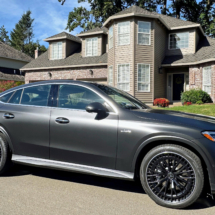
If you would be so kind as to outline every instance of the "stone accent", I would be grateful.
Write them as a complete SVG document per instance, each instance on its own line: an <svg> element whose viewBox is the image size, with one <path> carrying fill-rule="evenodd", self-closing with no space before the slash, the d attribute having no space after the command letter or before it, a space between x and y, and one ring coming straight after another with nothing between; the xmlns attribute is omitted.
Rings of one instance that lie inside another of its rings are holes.
<svg viewBox="0 0 215 215"><path fill-rule="evenodd" d="M25 82L26 84L31 82L49 80L54 80L65 79L74 80L83 79L87 80L88 79L92 81L94 79L107 79L107 67L91 67L89 68L85 68L65 69L40 71L34 71L26 72L25 78ZM90 70L94 71L92 76ZM50 74L51 72L51 76L50 78Z"/></svg>
<svg viewBox="0 0 215 215"><path fill-rule="evenodd" d="M190 66L189 69L189 85L190 89L203 89L203 77L202 70L203 72L203 67L210 66L211 66L212 71L212 75L211 86L212 86L211 93L211 97L214 103L215 103L215 62L210 62L212 63L207 63L199 65L194 66Z"/></svg>

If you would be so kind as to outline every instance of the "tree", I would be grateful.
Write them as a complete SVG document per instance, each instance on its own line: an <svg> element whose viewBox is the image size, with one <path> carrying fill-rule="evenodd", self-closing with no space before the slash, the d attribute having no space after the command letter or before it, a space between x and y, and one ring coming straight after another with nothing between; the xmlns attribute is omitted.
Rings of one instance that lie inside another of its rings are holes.
<svg viewBox="0 0 215 215"><path fill-rule="evenodd" d="M68 21L66 29L70 30L68 31L73 31L76 27L80 26L85 31L89 30L96 27L101 27L102 25L108 18L116 13L121 11L133 5L136 5L141 7L150 11L156 11L157 7L157 4L158 0L78 0L78 3L88 2L90 6L90 11L83 7L78 7L74 8L74 10L69 13ZM67 0L57 0L63 5L66 1Z"/></svg>
<svg viewBox="0 0 215 215"><path fill-rule="evenodd" d="M5 43L8 44L9 44L9 40L8 31L6 31L5 26L4 28L4 24L0 29L0 41Z"/></svg>
<svg viewBox="0 0 215 215"><path fill-rule="evenodd" d="M15 26L11 33L11 46L23 52L25 52L25 45L27 45L31 43L34 36L33 31L33 23L34 19L31 18L31 12L30 10L25 13L24 13L19 21ZM27 54L29 54L28 52Z"/></svg>

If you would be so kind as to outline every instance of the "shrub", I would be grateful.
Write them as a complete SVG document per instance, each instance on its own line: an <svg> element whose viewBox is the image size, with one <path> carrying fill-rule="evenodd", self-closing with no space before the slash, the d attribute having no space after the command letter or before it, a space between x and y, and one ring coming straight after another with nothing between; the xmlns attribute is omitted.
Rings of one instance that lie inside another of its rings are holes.
<svg viewBox="0 0 215 215"><path fill-rule="evenodd" d="M212 101L210 95L204 91L200 89L191 89L191 90L184 92L181 94L181 99L182 103L187 102L192 102L192 104L196 104L197 102L202 101L204 103L211 103Z"/></svg>
<svg viewBox="0 0 215 215"><path fill-rule="evenodd" d="M169 105L169 100L164 98L158 98L154 100L154 104L155 106L168 107Z"/></svg>
<svg viewBox="0 0 215 215"><path fill-rule="evenodd" d="M204 104L201 100L199 101L198 101L195 103L199 105Z"/></svg>
<svg viewBox="0 0 215 215"><path fill-rule="evenodd" d="M0 81L0 92L2 92L14 87L24 84L24 82L18 82L7 80L9 81Z"/></svg>
<svg viewBox="0 0 215 215"><path fill-rule="evenodd" d="M187 106L192 105L192 102L184 102L183 105Z"/></svg>

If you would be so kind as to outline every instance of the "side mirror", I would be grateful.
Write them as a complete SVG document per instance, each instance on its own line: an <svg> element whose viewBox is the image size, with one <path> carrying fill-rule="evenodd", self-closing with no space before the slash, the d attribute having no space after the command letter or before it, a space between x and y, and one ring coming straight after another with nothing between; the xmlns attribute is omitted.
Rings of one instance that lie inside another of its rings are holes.
<svg viewBox="0 0 215 215"><path fill-rule="evenodd" d="M107 112L107 110L102 104L98 102L93 102L95 103L92 103L86 106L86 111L90 113L94 113L103 114Z"/></svg>

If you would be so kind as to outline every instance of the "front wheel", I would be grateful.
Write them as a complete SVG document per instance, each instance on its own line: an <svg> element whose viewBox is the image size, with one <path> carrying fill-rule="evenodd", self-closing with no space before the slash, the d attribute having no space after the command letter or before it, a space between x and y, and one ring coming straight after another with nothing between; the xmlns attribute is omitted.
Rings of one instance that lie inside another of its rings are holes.
<svg viewBox="0 0 215 215"><path fill-rule="evenodd" d="M154 148L146 154L141 164L140 171L140 175L141 183L146 193L159 205L171 208L186 208L197 200L201 194L203 188L204 182L204 176L201 161L198 156L189 150L183 147L177 145L169 144L165 144Z"/></svg>

